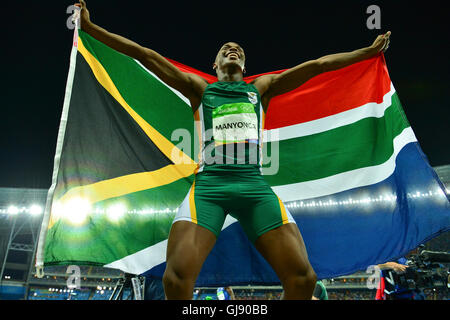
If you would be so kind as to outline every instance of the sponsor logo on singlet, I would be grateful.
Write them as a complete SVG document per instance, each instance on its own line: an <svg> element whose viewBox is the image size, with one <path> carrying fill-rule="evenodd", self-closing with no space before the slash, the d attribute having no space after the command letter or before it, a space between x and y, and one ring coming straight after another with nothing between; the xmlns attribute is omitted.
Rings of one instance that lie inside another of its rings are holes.
<svg viewBox="0 0 450 320"><path fill-rule="evenodd" d="M257 104L258 100L257 98L257 94L254 92L247 92L249 100L252 104Z"/></svg>

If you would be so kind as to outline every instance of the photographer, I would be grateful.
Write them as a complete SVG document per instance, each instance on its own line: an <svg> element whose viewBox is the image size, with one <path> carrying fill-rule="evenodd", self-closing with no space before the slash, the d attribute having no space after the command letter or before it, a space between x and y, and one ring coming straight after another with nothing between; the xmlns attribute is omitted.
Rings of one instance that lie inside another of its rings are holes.
<svg viewBox="0 0 450 320"><path fill-rule="evenodd" d="M412 290L401 286L393 282L392 272L399 274L406 273L408 270L407 260L404 256L394 261L387 262L383 264L379 264L378 267L381 269L380 282L379 286L377 290L375 300L425 300L425 296L421 289Z"/></svg>

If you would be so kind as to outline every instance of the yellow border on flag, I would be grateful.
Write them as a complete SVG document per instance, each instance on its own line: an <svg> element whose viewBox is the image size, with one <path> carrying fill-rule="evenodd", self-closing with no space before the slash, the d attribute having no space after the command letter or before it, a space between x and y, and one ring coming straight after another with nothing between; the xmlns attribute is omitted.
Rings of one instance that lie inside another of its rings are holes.
<svg viewBox="0 0 450 320"><path fill-rule="evenodd" d="M107 72L101 64L85 47L80 36L78 39L78 50L83 56L90 67L99 83L111 94L130 115L143 130L146 134L161 151L169 159L176 164L195 164L195 161L179 149L149 124L131 108L121 95Z"/></svg>
<svg viewBox="0 0 450 320"><path fill-rule="evenodd" d="M68 191L60 198L53 203L63 206L71 199L80 198L92 204L98 202L132 193L154 188L174 182L182 178L192 175L197 165L195 164L180 164L176 165L168 165L158 170L127 175L115 178L97 182L92 184L73 188ZM50 229L60 217L52 214L50 219L48 228Z"/></svg>
<svg viewBox="0 0 450 320"><path fill-rule="evenodd" d="M72 198L79 197L87 201L91 204L112 198L157 187L168 184L192 175L197 167L197 163L162 135L134 111L128 104L121 95L106 71L99 61L86 49L81 39L82 38L78 38L78 51L81 53L93 72L97 80L120 104L131 116L162 153L174 163L153 171L137 173L101 181L88 185L76 187L71 189L55 202L62 205ZM48 230L61 218L52 214L49 221Z"/></svg>

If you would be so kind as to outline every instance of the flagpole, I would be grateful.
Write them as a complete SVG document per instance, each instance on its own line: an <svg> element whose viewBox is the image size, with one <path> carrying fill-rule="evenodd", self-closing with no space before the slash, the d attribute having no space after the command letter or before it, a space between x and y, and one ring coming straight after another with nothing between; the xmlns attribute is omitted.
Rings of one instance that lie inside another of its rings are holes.
<svg viewBox="0 0 450 320"><path fill-rule="evenodd" d="M70 63L68 76L67 80L64 100L57 141L52 179L52 183L47 195L46 205L40 231L37 249L35 253L36 257L35 265L36 267L36 274L38 278L42 278L44 275L44 264L45 244L51 212L53 197L57 181L63 144L64 140L71 96L76 64L76 60L78 49L78 30L80 27L80 16L81 8L74 6L73 22L75 27L74 29L73 44L70 57Z"/></svg>

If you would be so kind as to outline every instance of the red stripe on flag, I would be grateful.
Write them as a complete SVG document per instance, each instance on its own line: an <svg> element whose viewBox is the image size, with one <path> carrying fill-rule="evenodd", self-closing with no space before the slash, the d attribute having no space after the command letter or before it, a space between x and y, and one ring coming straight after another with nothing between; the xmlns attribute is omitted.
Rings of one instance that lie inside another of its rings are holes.
<svg viewBox="0 0 450 320"><path fill-rule="evenodd" d="M272 129L306 122L329 116L358 107L370 102L382 103L384 94L390 91L390 80L386 66L381 55L338 70L321 74L313 78L298 88L287 93L273 98L270 103L266 120L266 129Z"/></svg>
<svg viewBox="0 0 450 320"><path fill-rule="evenodd" d="M173 60L166 58L168 60L173 64L180 70L183 72L192 73L196 74L205 79L208 83L212 83L217 81L218 80L217 77L214 76L200 71L191 67L185 65Z"/></svg>
<svg viewBox="0 0 450 320"><path fill-rule="evenodd" d="M390 91L390 80L383 53L374 57L335 71L323 73L309 80L298 88L287 93L273 98L270 103L264 128L268 130L306 122L329 116L359 107L370 102L382 103L384 94ZM217 82L217 77L202 72L172 60L167 59L184 72L194 73L202 77L209 83ZM245 77L244 81L249 82L264 74L258 74L253 76ZM285 70L263 73L270 74L280 73Z"/></svg>

